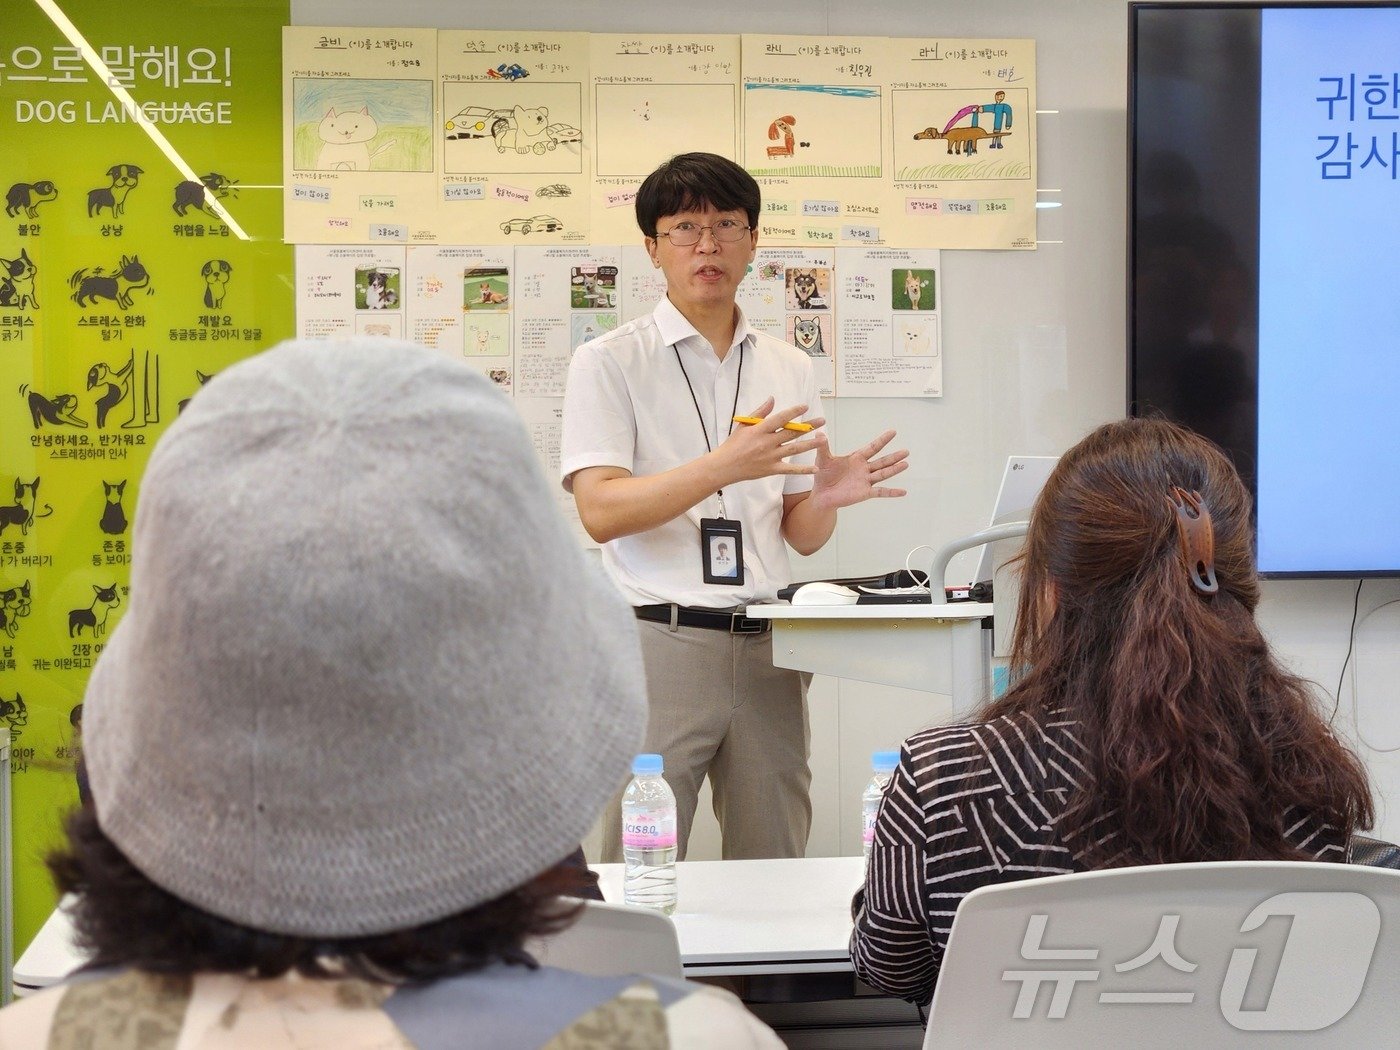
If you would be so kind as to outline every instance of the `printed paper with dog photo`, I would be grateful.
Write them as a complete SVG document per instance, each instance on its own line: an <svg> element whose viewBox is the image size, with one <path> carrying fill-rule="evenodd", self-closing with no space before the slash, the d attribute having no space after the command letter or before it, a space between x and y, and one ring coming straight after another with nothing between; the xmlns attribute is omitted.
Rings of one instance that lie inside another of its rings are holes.
<svg viewBox="0 0 1400 1050"><path fill-rule="evenodd" d="M411 340L461 358L509 391L513 388L514 366L511 339L511 311L515 294L511 271L512 253L508 248L488 247L411 246L407 251L406 286L408 290L407 309Z"/></svg>
<svg viewBox="0 0 1400 1050"><path fill-rule="evenodd" d="M402 245L298 245L296 249L296 298L298 335L307 338L333 338L369 331L361 325L375 324L374 335L387 327L391 336L401 338L405 332L402 321L406 251Z"/></svg>
<svg viewBox="0 0 1400 1050"><path fill-rule="evenodd" d="M840 396L892 397L936 397L942 395L940 252L933 250L839 248L836 252L836 297L841 306L836 325L841 352L838 364L837 391Z"/></svg>
<svg viewBox="0 0 1400 1050"><path fill-rule="evenodd" d="M760 242L750 271L740 285L736 299L751 327L803 349L810 355L814 366L819 396L834 396L839 342L839 328L836 323L840 303L832 288L836 280L834 251L828 248L766 247ZM799 334L798 316L816 323L802 323ZM808 302L808 309L799 311L798 302Z"/></svg>
<svg viewBox="0 0 1400 1050"><path fill-rule="evenodd" d="M574 301L595 301L599 295L616 299L620 256L619 246L521 246L514 249L513 296L511 313L516 360L515 387L518 394L529 396L562 397L570 359L584 328L591 324L601 329L605 323L616 327L619 311L574 311L565 306ZM591 293L585 290L584 275L594 275ZM577 328L576 316L589 318Z"/></svg>

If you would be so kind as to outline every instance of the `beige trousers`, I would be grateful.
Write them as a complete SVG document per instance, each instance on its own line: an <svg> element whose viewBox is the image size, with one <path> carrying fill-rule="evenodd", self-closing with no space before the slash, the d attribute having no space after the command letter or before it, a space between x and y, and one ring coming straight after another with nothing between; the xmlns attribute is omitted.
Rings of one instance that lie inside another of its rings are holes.
<svg viewBox="0 0 1400 1050"><path fill-rule="evenodd" d="M645 750L663 755L666 780L677 798L679 858L684 859L703 778L710 777L715 812L721 826L724 859L803 857L811 825L809 752L810 733L805 699L810 675L772 666L772 635L732 635L724 631L638 621L649 695L649 721ZM602 860L621 862L620 791L604 814Z"/></svg>

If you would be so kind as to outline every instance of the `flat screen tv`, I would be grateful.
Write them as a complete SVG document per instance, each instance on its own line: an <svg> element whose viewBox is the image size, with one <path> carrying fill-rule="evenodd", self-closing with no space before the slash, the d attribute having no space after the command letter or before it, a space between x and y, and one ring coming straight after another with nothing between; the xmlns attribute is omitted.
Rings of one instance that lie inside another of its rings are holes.
<svg viewBox="0 0 1400 1050"><path fill-rule="evenodd" d="M1400 575L1400 5L1130 4L1129 411L1161 414L1191 426L1226 448L1255 494L1260 572L1277 577Z"/></svg>

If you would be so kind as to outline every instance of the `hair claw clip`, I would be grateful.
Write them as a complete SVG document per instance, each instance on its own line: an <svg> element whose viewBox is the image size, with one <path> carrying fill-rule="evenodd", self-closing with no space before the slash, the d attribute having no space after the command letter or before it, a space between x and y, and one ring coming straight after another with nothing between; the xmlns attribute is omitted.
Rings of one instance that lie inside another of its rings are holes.
<svg viewBox="0 0 1400 1050"><path fill-rule="evenodd" d="M1175 515L1180 543L1192 585L1202 594L1214 594L1219 590L1215 572L1213 523L1209 511L1202 502L1199 492L1186 490L1174 485L1166 498Z"/></svg>

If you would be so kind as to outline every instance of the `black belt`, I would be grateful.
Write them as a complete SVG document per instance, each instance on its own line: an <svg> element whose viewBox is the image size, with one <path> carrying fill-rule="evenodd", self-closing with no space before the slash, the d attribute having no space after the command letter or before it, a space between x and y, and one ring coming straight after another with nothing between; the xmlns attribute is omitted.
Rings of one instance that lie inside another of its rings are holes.
<svg viewBox="0 0 1400 1050"><path fill-rule="evenodd" d="M635 614L638 619L667 624L674 622L682 626L720 630L735 634L761 634L771 630L771 620L748 617L744 610L729 610L694 608L669 604L654 604L634 607Z"/></svg>

